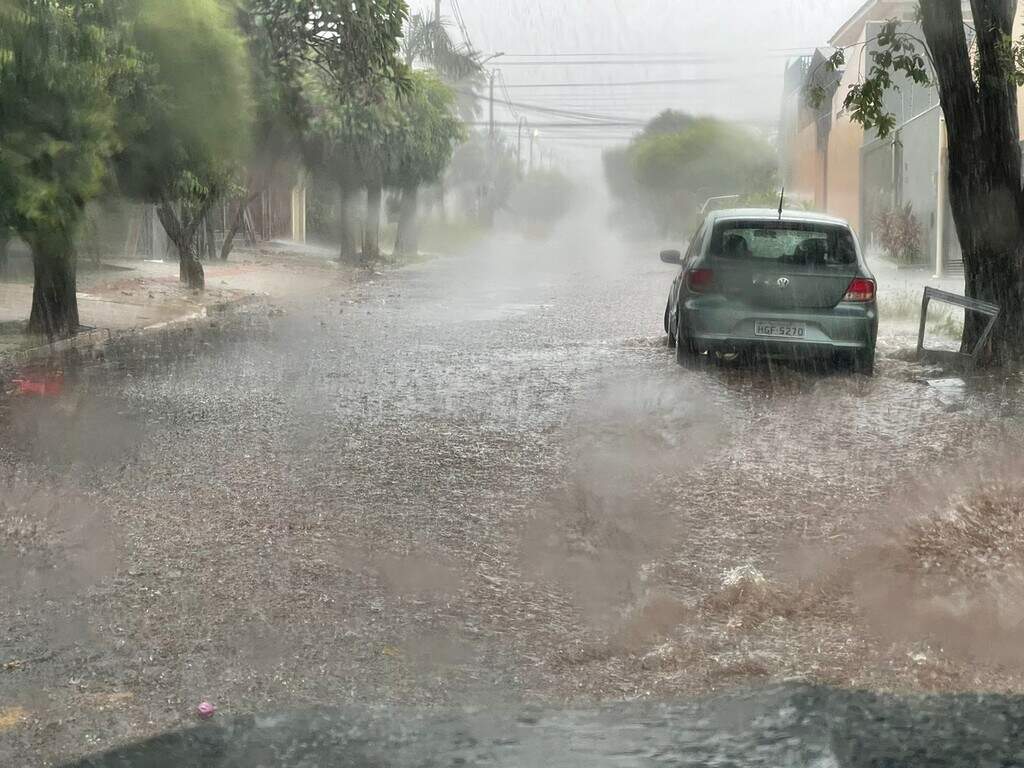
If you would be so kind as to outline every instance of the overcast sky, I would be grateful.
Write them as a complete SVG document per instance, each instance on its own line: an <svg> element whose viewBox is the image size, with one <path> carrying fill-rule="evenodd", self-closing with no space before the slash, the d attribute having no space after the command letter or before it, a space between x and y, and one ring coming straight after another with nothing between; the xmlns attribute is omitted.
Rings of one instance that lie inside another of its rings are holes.
<svg viewBox="0 0 1024 768"><path fill-rule="evenodd" d="M590 113L624 121L644 119L667 107L765 124L776 119L785 59L824 43L863 0L543 0L442 0L442 15L455 20L457 3L474 46L486 54L501 52L507 54L493 62L510 88L507 94L498 86L499 97L522 104ZM585 129L552 128L544 132L551 146L575 143L582 146L606 143L619 133L628 135L629 128L595 128ZM520 109L518 113L537 123L563 122L563 117ZM412 0L412 10L433 10L433 0ZM497 121L513 123L518 117L499 107ZM522 87L538 84L568 84L557 88ZM668 84L649 84L653 80L688 81ZM504 128L505 135L517 133L513 128Z"/></svg>

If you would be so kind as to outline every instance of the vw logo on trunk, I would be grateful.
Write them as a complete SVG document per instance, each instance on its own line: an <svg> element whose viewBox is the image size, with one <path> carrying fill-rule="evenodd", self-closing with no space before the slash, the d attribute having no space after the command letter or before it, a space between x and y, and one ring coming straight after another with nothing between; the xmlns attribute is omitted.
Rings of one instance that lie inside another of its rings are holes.
<svg viewBox="0 0 1024 768"><path fill-rule="evenodd" d="M790 285L790 279L787 277L780 277L777 281L777 286L781 289L787 289Z"/></svg>

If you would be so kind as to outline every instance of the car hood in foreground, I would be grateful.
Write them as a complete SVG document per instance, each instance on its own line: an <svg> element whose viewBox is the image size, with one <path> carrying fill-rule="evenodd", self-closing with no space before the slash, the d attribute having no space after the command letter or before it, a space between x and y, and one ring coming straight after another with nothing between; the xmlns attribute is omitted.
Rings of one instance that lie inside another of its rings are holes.
<svg viewBox="0 0 1024 768"><path fill-rule="evenodd" d="M795 685L740 692L681 704L620 704L589 710L482 708L423 712L389 708L303 711L278 716L226 718L80 761L72 768L228 768L425 767L458 765L572 767L635 766L813 766L817 768L894 765L939 766L1024 764L1024 698L993 695L945 695L904 697Z"/></svg>

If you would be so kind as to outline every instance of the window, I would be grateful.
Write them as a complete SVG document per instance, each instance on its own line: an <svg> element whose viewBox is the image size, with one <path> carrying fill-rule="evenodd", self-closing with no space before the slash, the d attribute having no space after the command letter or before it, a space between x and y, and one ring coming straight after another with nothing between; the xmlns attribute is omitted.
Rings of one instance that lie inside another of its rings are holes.
<svg viewBox="0 0 1024 768"><path fill-rule="evenodd" d="M746 221L719 221L712 238L710 253L713 258L739 262L760 263L775 262L779 264L827 268L854 265L856 261L856 251L852 235L846 227L808 222Z"/></svg>

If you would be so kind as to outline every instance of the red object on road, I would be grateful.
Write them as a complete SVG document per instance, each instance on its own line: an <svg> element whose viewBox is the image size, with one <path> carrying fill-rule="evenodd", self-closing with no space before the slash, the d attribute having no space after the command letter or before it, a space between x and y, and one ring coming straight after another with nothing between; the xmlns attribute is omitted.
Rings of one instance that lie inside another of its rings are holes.
<svg viewBox="0 0 1024 768"><path fill-rule="evenodd" d="M13 379L12 383L17 386L18 393L24 395L34 395L44 397L58 397L63 393L64 383L63 373L58 373L35 375L26 375L22 378Z"/></svg>
<svg viewBox="0 0 1024 768"><path fill-rule="evenodd" d="M197 710L198 716L202 719L210 719L216 713L216 707L209 702L205 701L198 705Z"/></svg>

